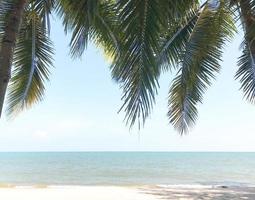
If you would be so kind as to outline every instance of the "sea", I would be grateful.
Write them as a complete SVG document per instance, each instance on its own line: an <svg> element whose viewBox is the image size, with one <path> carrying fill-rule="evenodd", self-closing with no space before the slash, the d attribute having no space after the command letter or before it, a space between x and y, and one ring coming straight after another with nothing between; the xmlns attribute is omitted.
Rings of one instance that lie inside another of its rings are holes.
<svg viewBox="0 0 255 200"><path fill-rule="evenodd" d="M224 185L231 186L255 186L255 153L235 153L191 152L60 152L43 152L13 153L0 153L0 187L9 185L22 186L34 186L38 185L53 186L70 186L75 185L79 186L88 185L116 185L120 186L159 185Z"/></svg>

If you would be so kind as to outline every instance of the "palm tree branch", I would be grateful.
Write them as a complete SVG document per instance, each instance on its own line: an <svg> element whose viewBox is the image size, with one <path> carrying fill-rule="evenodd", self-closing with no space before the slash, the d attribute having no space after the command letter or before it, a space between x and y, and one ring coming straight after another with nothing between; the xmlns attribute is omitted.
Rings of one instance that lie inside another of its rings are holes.
<svg viewBox="0 0 255 200"><path fill-rule="evenodd" d="M25 20L23 21L19 35L17 41L16 47L14 53L14 59L13 63L14 67L10 84L8 90L7 107L7 111L10 116L14 116L24 109L29 107L35 103L42 100L44 95L45 86L45 82L49 80L50 67L53 65L52 60L53 50L51 41L48 37L48 33L43 24L39 15L33 10L26 10Z"/></svg>
<svg viewBox="0 0 255 200"><path fill-rule="evenodd" d="M228 8L221 2L220 8L216 11L211 11L207 6L204 8L197 21L186 45L181 62L181 68L177 76L174 80L169 93L169 110L168 114L170 121L181 134L186 133L194 124L197 118L197 104L202 102L202 96L206 89L211 83L211 79L215 78L215 75L219 70L222 52L222 48L227 41L232 37L235 30L234 22L231 13L229 13Z"/></svg>
<svg viewBox="0 0 255 200"><path fill-rule="evenodd" d="M244 41L242 47L243 45L243 54L239 59L238 64L239 68L237 72L235 77L240 80L241 84L241 88L244 92L244 96L249 102L254 103L255 101L255 41L255 30L254 32L255 24L255 16L254 11L255 3L252 1L248 0L246 1L240 1L237 7L238 7L239 15L241 16L241 20L244 32Z"/></svg>

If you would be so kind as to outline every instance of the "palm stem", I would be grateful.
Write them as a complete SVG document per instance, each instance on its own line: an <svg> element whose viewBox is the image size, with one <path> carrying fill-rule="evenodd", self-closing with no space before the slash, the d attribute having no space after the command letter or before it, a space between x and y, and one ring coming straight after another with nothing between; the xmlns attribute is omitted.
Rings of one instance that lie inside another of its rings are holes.
<svg viewBox="0 0 255 200"><path fill-rule="evenodd" d="M246 0L240 0L240 14L242 17L243 28L244 28L246 36L245 34L245 38L247 41L249 45L249 47L253 57L253 60L255 57L255 42L254 44L253 39L249 34L250 30L255 22L254 20L254 16L249 4L250 3Z"/></svg>
<svg viewBox="0 0 255 200"><path fill-rule="evenodd" d="M27 1L28 0L18 0L12 6L9 16L7 20L3 38L1 42L2 43L0 53L0 117L1 117L3 106L7 88L10 78L11 74L11 70L13 55L15 45L17 36L19 31L19 27L21 23L25 5Z"/></svg>

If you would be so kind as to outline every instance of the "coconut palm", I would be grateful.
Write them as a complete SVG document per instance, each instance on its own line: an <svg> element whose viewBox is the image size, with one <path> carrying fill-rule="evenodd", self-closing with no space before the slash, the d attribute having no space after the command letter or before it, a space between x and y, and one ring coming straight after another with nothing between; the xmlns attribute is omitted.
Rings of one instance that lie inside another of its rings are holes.
<svg viewBox="0 0 255 200"><path fill-rule="evenodd" d="M8 0L1 0L0 3L1 10L0 17L0 37L1 41L0 48L0 82L0 113L1 113L7 86L10 79L8 101L8 108L9 113L15 113L26 107L28 107L33 103L41 100L44 92L44 82L48 79L50 67L52 66L52 56L53 52L52 43L49 38L49 15L51 12L54 4L53 0L44 1Z"/></svg>
<svg viewBox="0 0 255 200"><path fill-rule="evenodd" d="M8 83L9 83L7 99L7 108L8 114L13 115L43 99L45 88L45 82L49 80L50 69L53 67L53 46L50 37L50 16L53 12L57 11L60 17L62 17L66 31L73 30L73 36L70 43L71 49L71 55L75 57L80 56L86 47L88 40L92 41L103 47L107 53L114 52L113 48L117 43L111 29L114 24L114 10L112 1L86 0L81 1L53 0L0 0L0 80L0 115L2 110Z"/></svg>
<svg viewBox="0 0 255 200"><path fill-rule="evenodd" d="M0 107L2 108L8 82L12 70L12 76L9 86L9 94L7 99L8 109L9 113L14 114L25 108L29 107L43 98L44 88L44 83L48 78L49 72L52 65L52 44L49 38L50 23L49 16L54 9L62 20L66 31L71 32L70 51L71 55L75 58L81 56L86 48L88 41L92 41L102 48L112 59L113 63L112 67L113 77L116 81L120 82L125 91L123 97L125 100L124 106L128 105L126 109L128 117L131 113L138 113L138 119L142 118L144 120L148 115L157 85L157 80L159 73L159 68L155 60L155 56L160 49L159 41L162 37L162 33L174 26L175 28L190 12L196 5L195 1L179 0L159 1L137 1L89 0L73 1L71 0L1 0L1 26L0 37L3 38L1 44L1 54L8 62L1 61L0 64L0 81L2 80L0 91ZM4 38L13 33L11 45ZM136 119L135 114L127 119L132 121L132 125ZM126 93L130 91L137 97L132 97ZM6 45L10 47L8 52L4 50ZM128 108L133 104L133 112ZM135 81L138 85L130 85ZM16 23L8 22L14 19ZM14 69L10 70L13 63ZM137 68L139 72L135 76ZM9 27L12 32L8 32ZM137 52L132 50L136 48ZM129 105L126 103L130 101Z"/></svg>
<svg viewBox="0 0 255 200"><path fill-rule="evenodd" d="M99 0L82 0L78 1L66 0L49 0L13 1L1 0L1 23L0 36L2 41L0 55L2 59L0 63L0 99L2 104L10 73L12 50L14 50L13 62L14 66L8 101L9 109L11 113L18 111L42 99L44 88L44 80L48 79L49 68L52 64L52 49L49 37L49 15L54 8L60 17L67 32L71 32L70 51L73 58L80 57L86 48L88 41L92 41L104 50L112 59L111 69L113 78L121 87L123 91L123 104L122 108L126 113L126 122L132 126L137 122L140 127L151 112L159 86L158 81L160 74L173 69L178 71L176 78L172 82L169 93L169 108L168 115L170 121L178 131L182 134L188 131L189 127L193 126L198 116L197 105L202 102L202 95L220 69L220 63L223 50L226 44L235 35L237 23L242 22L244 34L243 53L238 62L239 68L236 76L241 82L241 87L249 101L254 102L255 90L255 72L254 67L255 45L253 41L255 35L254 22L255 0L209 0L202 3L198 0ZM5 38L11 36L11 40Z"/></svg>

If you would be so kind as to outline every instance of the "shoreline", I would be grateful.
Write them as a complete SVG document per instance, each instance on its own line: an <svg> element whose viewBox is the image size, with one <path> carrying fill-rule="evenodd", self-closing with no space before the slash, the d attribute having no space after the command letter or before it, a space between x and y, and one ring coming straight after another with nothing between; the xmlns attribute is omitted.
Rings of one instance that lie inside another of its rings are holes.
<svg viewBox="0 0 255 200"><path fill-rule="evenodd" d="M194 185L172 185L150 186L146 185L142 186L75 186L55 186L35 185L33 186L20 186L0 187L0 195L1 199L10 200L18 200L22 199L31 200L37 199L38 200L54 200L58 199L65 200L82 200L86 199L93 200L119 200L121 197L121 200L157 200L161 199L176 200L195 200L204 199L213 200L217 199L236 200L244 199L253 200L255 199L255 187L247 187L243 186L235 187L222 187Z"/></svg>
<svg viewBox="0 0 255 200"><path fill-rule="evenodd" d="M50 188L60 188L58 189L65 188L83 188L89 187L87 188L94 187L111 187L132 188L191 188L212 189L223 188L227 189L244 188L255 188L255 184L251 183L215 183L211 184L197 183L188 183L178 184L180 183L172 184L174 183L168 184L161 184L163 183L156 184L152 183L150 184L146 183L122 184L116 184L112 183L112 184L107 183L103 184L59 184L37 183L30 183L26 184L22 183L0 183L0 189L3 188L14 188L12 189L19 188Z"/></svg>

